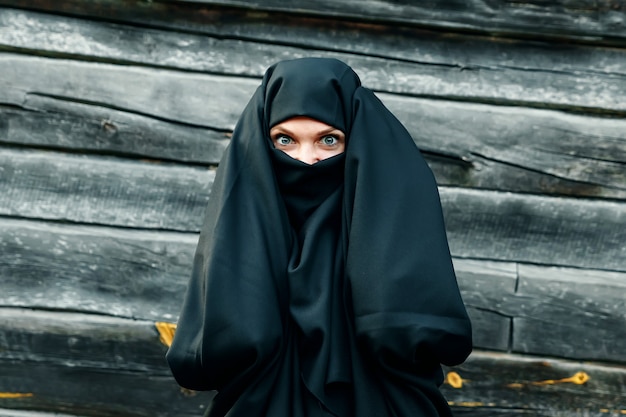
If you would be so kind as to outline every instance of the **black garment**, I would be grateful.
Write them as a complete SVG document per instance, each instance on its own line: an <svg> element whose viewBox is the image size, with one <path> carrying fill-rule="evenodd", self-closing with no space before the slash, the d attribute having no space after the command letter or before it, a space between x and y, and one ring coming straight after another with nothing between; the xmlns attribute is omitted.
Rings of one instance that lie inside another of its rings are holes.
<svg viewBox="0 0 626 417"><path fill-rule="evenodd" d="M460 364L471 352L471 328L452 267L436 185L431 172L404 127L360 81L352 69L338 60L309 58L282 62L270 68L239 120L216 177L194 261L193 272L173 343L166 357L179 384L194 390L218 390L208 415L237 417L390 416L450 416L449 406L437 388L442 382L441 364ZM347 139L346 152L309 166L273 148L268 128L293 116L309 116L344 131Z"/></svg>

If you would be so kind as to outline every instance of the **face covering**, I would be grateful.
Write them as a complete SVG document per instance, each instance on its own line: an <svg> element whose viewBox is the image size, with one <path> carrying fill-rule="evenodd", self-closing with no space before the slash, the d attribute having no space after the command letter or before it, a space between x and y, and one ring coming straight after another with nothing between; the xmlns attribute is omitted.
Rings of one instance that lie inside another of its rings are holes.
<svg viewBox="0 0 626 417"><path fill-rule="evenodd" d="M178 384L193 390L218 390L208 412L208 416L308 416L451 416L450 410L438 387L443 381L440 364L459 365L471 352L471 326L459 292L449 252L435 179L407 131L347 65L335 59L308 58L281 62L268 69L261 84L242 113L216 175L194 260L192 275L172 345L166 357ZM269 127L295 116L306 116L340 129L346 134L346 152L308 166L273 148Z"/></svg>

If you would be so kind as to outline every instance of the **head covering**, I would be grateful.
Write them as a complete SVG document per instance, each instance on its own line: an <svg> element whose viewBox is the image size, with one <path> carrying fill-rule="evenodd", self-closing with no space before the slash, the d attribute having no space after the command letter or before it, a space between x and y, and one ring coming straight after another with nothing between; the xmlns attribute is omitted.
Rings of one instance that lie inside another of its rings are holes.
<svg viewBox="0 0 626 417"><path fill-rule="evenodd" d="M243 112L218 169L194 260L193 271L174 341L166 357L180 385L197 390L219 390L209 410L209 416L378 416L448 416L451 411L437 387L443 382L440 364L459 365L471 352L471 328L452 267L436 184L433 176L407 131L346 64L334 59L308 58L281 62L268 69L261 84ZM274 125L295 116L308 116L344 131L347 142L344 153L308 166L273 148L268 131Z"/></svg>

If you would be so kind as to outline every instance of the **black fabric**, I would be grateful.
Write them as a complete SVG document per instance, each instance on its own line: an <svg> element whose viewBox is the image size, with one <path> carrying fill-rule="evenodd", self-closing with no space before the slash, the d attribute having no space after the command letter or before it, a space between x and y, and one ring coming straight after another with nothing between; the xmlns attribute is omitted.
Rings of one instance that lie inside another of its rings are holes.
<svg viewBox="0 0 626 417"><path fill-rule="evenodd" d="M459 365L471 352L471 328L456 282L447 243L437 188L432 174L406 130L371 91L361 86L357 75L346 65L334 59L309 58L282 62L271 67L240 118L218 170L194 260L193 271L174 340L166 358L179 385L196 390L218 390L207 415L238 417L284 416L299 417L330 416L451 416L449 408L438 388L443 378L440 364ZM342 130L347 138L346 152L309 166L273 148L268 131L273 125L294 116L309 116Z"/></svg>

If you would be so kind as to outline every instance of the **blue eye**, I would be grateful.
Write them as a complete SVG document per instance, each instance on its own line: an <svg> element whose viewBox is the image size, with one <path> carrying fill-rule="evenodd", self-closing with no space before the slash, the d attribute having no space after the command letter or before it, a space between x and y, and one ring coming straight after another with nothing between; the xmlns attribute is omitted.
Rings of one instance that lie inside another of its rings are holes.
<svg viewBox="0 0 626 417"><path fill-rule="evenodd" d="M285 146L290 144L294 141L288 136L284 135L278 135L274 140L277 145Z"/></svg>
<svg viewBox="0 0 626 417"><path fill-rule="evenodd" d="M322 144L328 146L333 146L337 144L339 142L338 141L337 137L330 135L326 136L324 136L321 140Z"/></svg>

